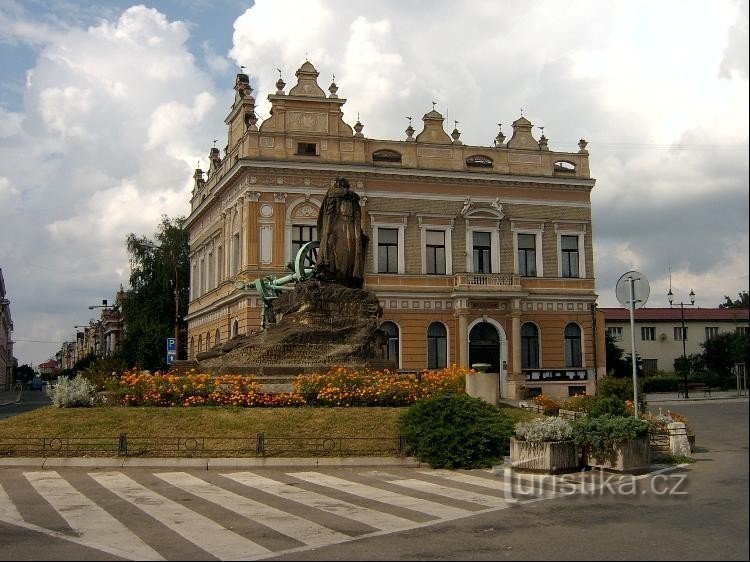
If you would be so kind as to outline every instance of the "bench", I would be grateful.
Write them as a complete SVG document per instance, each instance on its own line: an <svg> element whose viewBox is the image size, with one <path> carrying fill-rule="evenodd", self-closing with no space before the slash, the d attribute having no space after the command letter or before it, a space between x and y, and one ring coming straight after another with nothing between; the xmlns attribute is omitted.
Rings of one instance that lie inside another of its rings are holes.
<svg viewBox="0 0 750 562"><path fill-rule="evenodd" d="M711 397L711 388L703 383L687 383L688 397L692 393L698 393L702 392L704 397L707 396ZM685 395L685 384L681 382L678 386L678 397L682 396L683 398Z"/></svg>

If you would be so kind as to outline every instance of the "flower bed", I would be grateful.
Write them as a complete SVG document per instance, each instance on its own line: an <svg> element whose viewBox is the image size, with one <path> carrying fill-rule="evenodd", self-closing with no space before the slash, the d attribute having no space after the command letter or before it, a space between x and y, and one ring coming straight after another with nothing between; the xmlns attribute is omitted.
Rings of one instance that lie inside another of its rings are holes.
<svg viewBox="0 0 750 562"><path fill-rule="evenodd" d="M264 393L261 386L252 375L224 375L216 376L192 373L181 375L135 371L126 372L118 379L111 380L107 386L116 403L127 406L157 406L162 407L185 406L283 407L311 405L332 406L403 406L411 404L422 398L448 392L463 393L465 376L468 370L453 366L439 371L425 371L419 377L383 371L354 370L343 368L332 369L325 373L301 375L295 380L295 393Z"/></svg>
<svg viewBox="0 0 750 562"><path fill-rule="evenodd" d="M510 439L512 467L522 470L548 473L550 474L577 470L579 463L576 444L572 437L572 428L570 423L561 418L544 418L518 423L515 427L515 437Z"/></svg>

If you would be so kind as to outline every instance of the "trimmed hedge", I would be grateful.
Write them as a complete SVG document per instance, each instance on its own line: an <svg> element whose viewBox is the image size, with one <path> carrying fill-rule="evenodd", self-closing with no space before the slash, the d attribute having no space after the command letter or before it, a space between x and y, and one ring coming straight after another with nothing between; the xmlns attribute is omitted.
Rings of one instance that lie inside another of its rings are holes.
<svg viewBox="0 0 750 562"><path fill-rule="evenodd" d="M509 452L509 443L514 429L512 420L499 409L479 399L463 394L444 394L421 400L412 406L399 418L399 429L406 442L410 454L434 468L479 468L491 466Z"/></svg>

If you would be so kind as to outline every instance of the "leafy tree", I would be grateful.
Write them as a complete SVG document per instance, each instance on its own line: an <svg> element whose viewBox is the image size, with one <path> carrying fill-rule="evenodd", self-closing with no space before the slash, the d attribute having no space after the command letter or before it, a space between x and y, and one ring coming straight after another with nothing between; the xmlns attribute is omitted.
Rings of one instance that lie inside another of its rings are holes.
<svg viewBox="0 0 750 562"><path fill-rule="evenodd" d="M606 366L608 373L615 378L632 377L632 359L630 354L626 354L616 343L613 337L610 333L605 333ZM641 364L641 359L636 351L636 368L638 376L643 376Z"/></svg>
<svg viewBox="0 0 750 562"><path fill-rule="evenodd" d="M22 364L24 365L16 366L13 370L13 374L14 380L18 381L27 382L33 378L35 374L34 368L27 364Z"/></svg>
<svg viewBox="0 0 750 562"><path fill-rule="evenodd" d="M723 332L705 341L702 345L704 350L702 357L707 369L718 376L721 387L732 387L735 383L733 371L734 364L743 363L747 366L750 362L750 348L747 335L737 332Z"/></svg>
<svg viewBox="0 0 750 562"><path fill-rule="evenodd" d="M188 235L184 227L185 217L171 219L164 214L153 239L131 233L126 238L131 268L130 289L123 303L123 312L126 328L125 338L123 344L123 358L128 365L153 370L163 368L166 364L166 339L175 336L175 323L180 331L178 357L184 357L185 339L184 317L187 313L189 290L188 284L189 276Z"/></svg>
<svg viewBox="0 0 750 562"><path fill-rule="evenodd" d="M728 296L725 296L725 302L719 305L719 308L750 308L750 293L744 290L738 293L739 299L733 300Z"/></svg>

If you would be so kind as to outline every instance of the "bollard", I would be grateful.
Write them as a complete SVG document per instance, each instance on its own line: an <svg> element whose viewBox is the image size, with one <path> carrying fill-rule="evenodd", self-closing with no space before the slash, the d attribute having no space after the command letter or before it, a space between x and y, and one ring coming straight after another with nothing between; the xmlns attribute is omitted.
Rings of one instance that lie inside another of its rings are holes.
<svg viewBox="0 0 750 562"><path fill-rule="evenodd" d="M260 456L265 456L265 441L263 433L258 433L256 443L256 454Z"/></svg>
<svg viewBox="0 0 750 562"><path fill-rule="evenodd" d="M118 446L118 456L127 456L128 452L127 437L127 433L120 433L119 437Z"/></svg>

